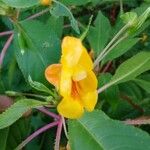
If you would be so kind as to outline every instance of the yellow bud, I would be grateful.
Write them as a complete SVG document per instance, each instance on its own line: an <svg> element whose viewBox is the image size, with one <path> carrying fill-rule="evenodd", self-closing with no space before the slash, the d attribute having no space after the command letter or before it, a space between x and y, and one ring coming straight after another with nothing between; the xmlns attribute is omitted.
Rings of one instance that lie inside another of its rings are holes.
<svg viewBox="0 0 150 150"><path fill-rule="evenodd" d="M42 5L46 6L51 4L52 2L52 0L41 0L41 5Z"/></svg>

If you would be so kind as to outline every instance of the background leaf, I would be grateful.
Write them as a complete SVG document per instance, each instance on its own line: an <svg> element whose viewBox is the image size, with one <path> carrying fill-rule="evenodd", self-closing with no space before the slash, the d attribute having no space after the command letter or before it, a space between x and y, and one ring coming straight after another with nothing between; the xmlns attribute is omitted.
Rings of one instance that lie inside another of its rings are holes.
<svg viewBox="0 0 150 150"><path fill-rule="evenodd" d="M40 0L22 0L24 1L20 0L2 0L3 2L12 7L19 8L25 8L34 6L38 4L39 4Z"/></svg>
<svg viewBox="0 0 150 150"><path fill-rule="evenodd" d="M88 40L90 44L92 49L93 49L96 54L100 54L98 53L104 48L110 37L111 26L109 20L103 15L101 11L100 10L97 16L95 21L94 22L95 27L90 27L89 33L88 36Z"/></svg>
<svg viewBox="0 0 150 150"><path fill-rule="evenodd" d="M17 120L26 112L32 108L34 108L42 106L46 104L46 102L43 102L31 99L22 99L20 100L15 103L9 108L6 111L1 114L0 115L0 129L5 128L9 126L15 122Z"/></svg>

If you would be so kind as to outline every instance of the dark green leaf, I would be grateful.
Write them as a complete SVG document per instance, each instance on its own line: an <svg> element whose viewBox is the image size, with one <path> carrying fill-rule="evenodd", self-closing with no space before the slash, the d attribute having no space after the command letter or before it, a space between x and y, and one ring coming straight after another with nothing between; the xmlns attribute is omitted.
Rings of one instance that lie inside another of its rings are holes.
<svg viewBox="0 0 150 150"><path fill-rule="evenodd" d="M88 39L90 43L91 47L95 52L96 54L100 54L98 53L104 48L108 41L110 36L111 26L109 20L103 15L101 11L98 14L98 15L95 21L94 22L95 27L91 27L89 31Z"/></svg>

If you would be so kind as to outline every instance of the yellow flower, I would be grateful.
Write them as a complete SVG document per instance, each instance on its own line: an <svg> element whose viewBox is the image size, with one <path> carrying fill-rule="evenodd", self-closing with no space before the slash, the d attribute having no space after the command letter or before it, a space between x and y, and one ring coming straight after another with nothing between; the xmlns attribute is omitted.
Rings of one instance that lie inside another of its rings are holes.
<svg viewBox="0 0 150 150"><path fill-rule="evenodd" d="M51 4L52 2L52 0L40 0L41 5L45 5L46 6Z"/></svg>
<svg viewBox="0 0 150 150"><path fill-rule="evenodd" d="M58 104L57 109L59 113L63 116L67 118L73 119L81 117L81 116L86 108L87 111L93 111L94 108L97 102L97 80L95 75L93 71L92 72L93 67L93 63L89 55L88 54L86 49L82 44L81 40L74 37L73 37L68 36L63 39L62 46L62 50L61 63L59 64L55 64L48 66L45 72L46 79L57 88L61 96L63 97L60 103Z"/></svg>

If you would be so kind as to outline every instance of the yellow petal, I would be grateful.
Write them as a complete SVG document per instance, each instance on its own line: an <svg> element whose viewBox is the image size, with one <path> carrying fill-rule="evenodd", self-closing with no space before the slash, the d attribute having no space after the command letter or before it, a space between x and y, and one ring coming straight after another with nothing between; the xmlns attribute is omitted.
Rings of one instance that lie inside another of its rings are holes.
<svg viewBox="0 0 150 150"><path fill-rule="evenodd" d="M98 95L97 91L92 91L94 92L90 92L86 93L83 97L82 95L82 101L83 105L86 110L91 112L91 110L92 112L97 102Z"/></svg>
<svg viewBox="0 0 150 150"><path fill-rule="evenodd" d="M71 67L75 66L78 62L81 56L83 49L83 47L80 39L73 37L67 36L63 39L62 46L62 54L61 63L67 67Z"/></svg>
<svg viewBox="0 0 150 150"><path fill-rule="evenodd" d="M92 60L85 47L81 48L83 49L81 56L78 62L78 64L79 64L84 68L87 70L92 70L93 68L93 64Z"/></svg>
<svg viewBox="0 0 150 150"><path fill-rule="evenodd" d="M97 89L97 79L93 71L89 71L88 73L87 71L87 77L85 79L81 80L78 82L80 89L82 89L82 92L85 93L89 92L94 91Z"/></svg>
<svg viewBox="0 0 150 150"><path fill-rule="evenodd" d="M60 92L59 90L61 96L67 97L68 96L71 94L72 82L71 75L72 77L72 71L68 69L64 68L62 68L60 80L60 84L59 88Z"/></svg>
<svg viewBox="0 0 150 150"><path fill-rule="evenodd" d="M61 64L55 64L48 66L45 71L45 76L48 81L56 87L58 87L60 80L61 66Z"/></svg>
<svg viewBox="0 0 150 150"><path fill-rule="evenodd" d="M58 112L63 116L67 118L74 119L80 118L84 111L83 107L78 100L75 100L71 98L65 98L58 104L57 108Z"/></svg>
<svg viewBox="0 0 150 150"><path fill-rule="evenodd" d="M87 74L86 70L80 65L78 65L74 67L73 74L73 80L75 81L79 81L84 79L85 77L86 79Z"/></svg>

